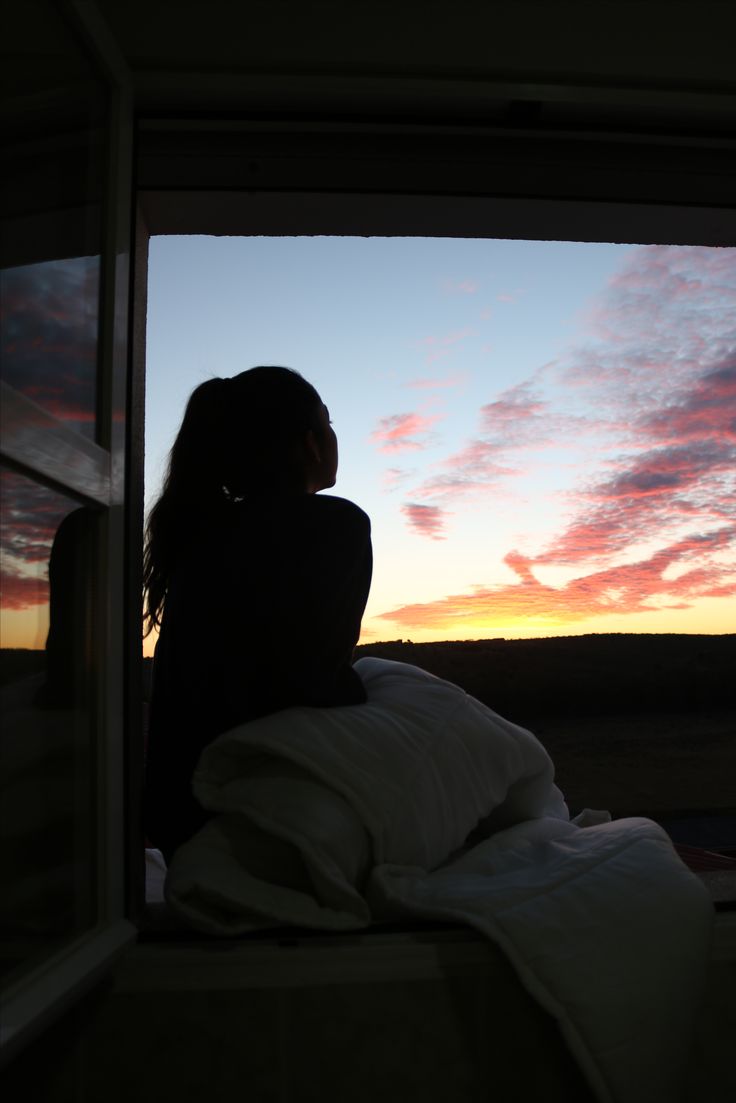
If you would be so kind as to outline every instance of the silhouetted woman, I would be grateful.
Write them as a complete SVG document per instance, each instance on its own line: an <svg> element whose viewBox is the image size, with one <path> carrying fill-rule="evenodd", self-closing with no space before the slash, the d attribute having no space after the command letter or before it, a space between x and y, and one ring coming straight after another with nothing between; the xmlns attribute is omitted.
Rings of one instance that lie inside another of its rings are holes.
<svg viewBox="0 0 736 1103"><path fill-rule="evenodd" d="M282 367L256 367L232 378L208 380L193 391L171 454L163 491L148 520L144 562L147 629L161 627L155 655L146 776L146 833L168 859L208 818L191 793L191 777L202 749L219 734L240 723L298 704L325 707L362 703L366 692L351 662L370 585L372 562L369 518L349 500L315 493L335 484L338 459L336 438L326 409L315 389L297 373Z"/></svg>

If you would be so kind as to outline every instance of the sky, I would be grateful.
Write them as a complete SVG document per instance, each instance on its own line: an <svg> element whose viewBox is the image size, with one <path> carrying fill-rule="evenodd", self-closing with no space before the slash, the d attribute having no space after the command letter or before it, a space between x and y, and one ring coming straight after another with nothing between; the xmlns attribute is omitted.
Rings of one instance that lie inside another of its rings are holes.
<svg viewBox="0 0 736 1103"><path fill-rule="evenodd" d="M329 409L341 447L336 494L354 500L371 516L375 567L360 642L391 639L431 640L566 635L593 632L731 632L736 625L736 249L487 240L390 238L160 238L151 241L148 326L146 490L152 501L189 392L206 377L231 375L257 364L284 364L299 371L316 386Z"/></svg>
<svg viewBox="0 0 736 1103"><path fill-rule="evenodd" d="M602 632L733 632L736 616L736 249L454 239L158 237L150 242L147 358L146 499L153 502L189 393L202 380L270 362L296 368L317 387L330 411L341 449L336 493L356 502L371 516L375 573L360 640L514 638ZM93 257L14 269L3 274L4 323L3 377L34 401L87 436L94 432L96 309L100 265ZM3 646L43 647L47 630L48 556L55 527L77 504L5 472L4 603Z"/></svg>

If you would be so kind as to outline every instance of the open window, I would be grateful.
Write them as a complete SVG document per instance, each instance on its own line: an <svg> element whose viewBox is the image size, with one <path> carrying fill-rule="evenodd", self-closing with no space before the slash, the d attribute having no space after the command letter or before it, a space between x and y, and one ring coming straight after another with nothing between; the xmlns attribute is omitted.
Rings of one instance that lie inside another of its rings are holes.
<svg viewBox="0 0 736 1103"><path fill-rule="evenodd" d="M397 127L385 122L363 130L333 122L313 125L308 138L295 127L236 120L205 122L143 119L140 136L140 202L150 234L395 236L529 239L716 246L734 243L733 213L705 185L706 160L681 141L682 174L672 176L671 150L661 157L645 150L641 135L591 136L553 143L532 138L514 148L508 135L481 125L460 134L438 127L404 127L405 148L397 153ZM582 726L559 719L540 732L537 715L508 714L546 737L553 757L567 758L560 775L564 788L574 789L574 810L596 798L591 792L610 770L609 755L618 756L623 788L627 779L633 783L623 803L603 803L618 815L656 814L678 831L681 840L714 845L727 841L703 822L726 810L725 789L706 784L710 768L693 740L710 745L717 772L727 774L729 714L711 718L705 701L701 712L692 710L693 729L688 749L684 736L675 756L666 721L639 715L624 739L625 722L601 722L606 738L591 744L587 765L579 755L586 738ZM567 667L565 687L575 693L575 654ZM669 706L673 715L680 709L686 687L681 683ZM509 187L515 169L514 196L493 194L504 180ZM638 770L636 743L645 755L646 770ZM668 784L664 760L672 777L679 771L677 788ZM598 168L603 162L611 169L605 183ZM701 203L685 204L687 194L700 195ZM546 195L531 194L542 178ZM613 674L608 693L615 696L617 674ZM436 671L451 678L450 664ZM652 201L658 191L669 203ZM696 811L703 819L694 832ZM398 648L392 657L407 658ZM672 654L673 670L681 660ZM501 712L507 706L490 700ZM575 188L586 198L573 198Z"/></svg>
<svg viewBox="0 0 736 1103"><path fill-rule="evenodd" d="M12 853L3 881L14 913L3 914L4 1038L9 1053L93 979L131 938L143 874L140 828L140 546L146 238L150 234L334 234L549 238L717 245L736 245L729 105L706 95L631 94L615 88L482 87L475 81L356 80L221 74L214 79L173 71L140 79L136 172L140 201L133 292L139 308L131 319L130 290L133 90L92 4L38 2L13 6L14 93L5 109L10 117L2 260L12 339L4 354L2 448L7 508L8 630L16 644L3 643L3 768L14 792L1 828ZM108 5L110 20L124 19L125 6ZM128 35L140 35L139 4Z"/></svg>
<svg viewBox="0 0 736 1103"><path fill-rule="evenodd" d="M712 817L732 804L734 715L727 697L735 643L728 635L734 563L727 509L733 453L726 428L732 409L729 361L721 339L730 327L735 254L717 248L394 237L158 237L151 242L148 499L152 499L188 393L209 374L229 375L260 361L299 365L329 405L340 443L340 472L335 493L354 500L371 515L377 553L361 642L374 654L416 664L461 685L496 711L535 732L548 747L573 815L587 804L622 816L650 814L707 845L726 844L693 819ZM572 320L581 312L600 321L599 330ZM217 655L222 645L215 635L202 643Z"/></svg>

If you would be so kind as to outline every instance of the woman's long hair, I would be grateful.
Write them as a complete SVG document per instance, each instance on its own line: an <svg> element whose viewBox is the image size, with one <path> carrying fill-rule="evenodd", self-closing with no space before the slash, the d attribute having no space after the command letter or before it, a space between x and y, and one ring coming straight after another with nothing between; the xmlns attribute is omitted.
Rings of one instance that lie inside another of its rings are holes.
<svg viewBox="0 0 736 1103"><path fill-rule="evenodd" d="M144 541L143 583L145 592L144 621L145 634L160 625L168 586L182 548L190 540L193 526L197 529L222 523L235 504L251 491L303 491L305 482L304 437L310 429L319 437L323 431L320 419L321 400L316 390L298 373L285 367L255 367L232 378L214 378L199 385L190 396L180 430L172 447L162 492L149 514Z"/></svg>

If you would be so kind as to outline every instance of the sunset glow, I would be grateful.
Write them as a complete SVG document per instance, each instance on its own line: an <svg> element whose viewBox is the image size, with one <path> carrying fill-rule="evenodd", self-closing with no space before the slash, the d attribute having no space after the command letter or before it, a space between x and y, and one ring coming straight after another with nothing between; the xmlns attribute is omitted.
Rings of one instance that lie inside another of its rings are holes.
<svg viewBox="0 0 736 1103"><path fill-rule="evenodd" d="M190 390L207 377L233 374L259 363L288 364L314 383L329 407L341 447L336 493L357 502L372 517L375 571L361 639L435 640L564 635L594 632L734 632L736 616L736 249L444 239L244 238L153 238L149 274L146 495L150 507ZM11 291L15 323L7 330L27 396L85 433L95 399L88 354L97 333L91 307L98 271L89 258L34 272L19 270ZM43 647L47 621L47 562L55 527L70 504L35 501L16 488L6 502L9 530L17 535L3 546L3 646ZM51 345L68 366L68 377L47 379L43 371ZM78 297L79 318L62 307Z"/></svg>
<svg viewBox="0 0 736 1103"><path fill-rule="evenodd" d="M159 441L166 389L175 382L179 413L188 390L207 375L233 373L258 363L286 363L313 381L329 405L341 447L337 493L357 501L372 518L376 567L362 638L429 640L616 632L731 632L736 624L736 329L736 251L727 249L453 240L319 239L158 239L152 252L149 361L151 441ZM153 491L166 450L154 444L148 486ZM176 419L166 411L166 433L172 437Z"/></svg>

